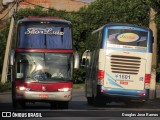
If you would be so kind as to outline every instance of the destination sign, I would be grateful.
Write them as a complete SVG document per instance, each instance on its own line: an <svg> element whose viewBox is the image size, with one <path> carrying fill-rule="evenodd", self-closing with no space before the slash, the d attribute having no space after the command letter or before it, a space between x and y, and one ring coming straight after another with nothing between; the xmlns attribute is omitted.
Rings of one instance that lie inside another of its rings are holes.
<svg viewBox="0 0 160 120"><path fill-rule="evenodd" d="M26 32L24 33L29 35L30 34L43 34L56 35L64 35L64 32L62 32L58 30L56 31L51 28L28 28Z"/></svg>

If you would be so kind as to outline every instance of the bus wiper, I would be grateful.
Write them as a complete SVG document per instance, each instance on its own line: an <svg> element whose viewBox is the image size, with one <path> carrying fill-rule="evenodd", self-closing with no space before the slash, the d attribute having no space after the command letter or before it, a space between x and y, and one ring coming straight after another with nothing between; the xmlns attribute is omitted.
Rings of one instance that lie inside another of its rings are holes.
<svg viewBox="0 0 160 120"><path fill-rule="evenodd" d="M39 80L35 78L32 77L34 81L39 82Z"/></svg>
<svg viewBox="0 0 160 120"><path fill-rule="evenodd" d="M58 78L54 77L56 78L52 78L49 80L54 81L68 81L68 79L62 78Z"/></svg>

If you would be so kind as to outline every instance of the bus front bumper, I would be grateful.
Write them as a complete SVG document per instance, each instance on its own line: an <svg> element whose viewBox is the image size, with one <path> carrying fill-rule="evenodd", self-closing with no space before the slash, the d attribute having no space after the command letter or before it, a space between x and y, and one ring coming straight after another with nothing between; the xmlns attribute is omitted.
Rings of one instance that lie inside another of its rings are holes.
<svg viewBox="0 0 160 120"><path fill-rule="evenodd" d="M17 90L16 93L16 99L18 100L22 99L21 100L35 101L33 100L38 101L70 101L72 97L72 93L71 91L61 92L58 91L54 92L46 92L30 91L23 91Z"/></svg>

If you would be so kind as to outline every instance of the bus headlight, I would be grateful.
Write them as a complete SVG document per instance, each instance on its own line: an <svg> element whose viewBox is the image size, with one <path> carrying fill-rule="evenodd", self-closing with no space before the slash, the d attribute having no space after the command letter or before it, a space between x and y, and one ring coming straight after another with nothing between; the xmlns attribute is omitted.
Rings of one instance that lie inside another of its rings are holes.
<svg viewBox="0 0 160 120"><path fill-rule="evenodd" d="M23 86L20 86L19 89L21 91L23 91L27 89Z"/></svg>
<svg viewBox="0 0 160 120"><path fill-rule="evenodd" d="M30 91L30 88L27 88L23 86L21 86L17 87L18 90L23 91Z"/></svg>

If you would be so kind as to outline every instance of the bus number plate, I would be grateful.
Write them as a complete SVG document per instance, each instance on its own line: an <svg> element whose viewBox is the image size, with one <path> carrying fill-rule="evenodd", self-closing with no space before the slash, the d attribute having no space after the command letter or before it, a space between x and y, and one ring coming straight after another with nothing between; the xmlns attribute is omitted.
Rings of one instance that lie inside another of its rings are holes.
<svg viewBox="0 0 160 120"><path fill-rule="evenodd" d="M131 78L132 77L128 74L116 74L115 77L116 79L125 80L130 80Z"/></svg>
<svg viewBox="0 0 160 120"><path fill-rule="evenodd" d="M48 98L48 95L46 94L39 94L39 98Z"/></svg>
<svg viewBox="0 0 160 120"><path fill-rule="evenodd" d="M120 81L120 84L127 85L128 85L128 82L124 81Z"/></svg>

